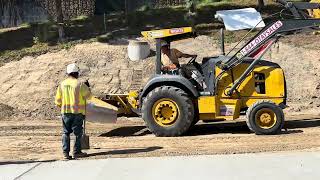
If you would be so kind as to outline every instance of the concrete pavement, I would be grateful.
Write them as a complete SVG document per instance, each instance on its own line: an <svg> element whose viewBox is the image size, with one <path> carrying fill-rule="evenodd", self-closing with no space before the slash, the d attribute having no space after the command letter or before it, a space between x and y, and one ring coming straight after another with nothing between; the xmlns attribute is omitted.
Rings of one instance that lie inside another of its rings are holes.
<svg viewBox="0 0 320 180"><path fill-rule="evenodd" d="M291 180L320 180L320 152L283 152L281 153L266 153L250 154L228 155L197 156L179 157L165 157L143 158L118 158L98 160L84 160L58 161L45 163L17 164L4 165L0 166L0 180L10 180L14 179L33 180L40 180L44 179L49 180L66 179L89 180L87 179L130 180L156 180L160 179L173 180L177 179L182 180L210 180L214 179L225 180L252 180L268 180L272 179Z"/></svg>

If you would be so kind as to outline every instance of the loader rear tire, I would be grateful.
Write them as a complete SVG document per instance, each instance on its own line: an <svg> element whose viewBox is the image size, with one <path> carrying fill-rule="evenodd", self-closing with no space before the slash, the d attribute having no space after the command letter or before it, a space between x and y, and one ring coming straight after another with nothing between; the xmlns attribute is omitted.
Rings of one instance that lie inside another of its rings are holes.
<svg viewBox="0 0 320 180"><path fill-rule="evenodd" d="M251 106L247 111L247 118L246 122L249 129L253 132L258 135L269 135L276 134L280 132L284 125L284 116L283 112L281 108L271 101L265 100L261 100L263 101L258 101Z"/></svg>
<svg viewBox="0 0 320 180"><path fill-rule="evenodd" d="M162 137L170 137L183 135L187 131L188 131L194 119L194 106L190 98L187 93L180 89L175 87L169 86L164 86L160 87L157 87L146 96L143 102L142 109L142 117L150 131L157 136Z"/></svg>

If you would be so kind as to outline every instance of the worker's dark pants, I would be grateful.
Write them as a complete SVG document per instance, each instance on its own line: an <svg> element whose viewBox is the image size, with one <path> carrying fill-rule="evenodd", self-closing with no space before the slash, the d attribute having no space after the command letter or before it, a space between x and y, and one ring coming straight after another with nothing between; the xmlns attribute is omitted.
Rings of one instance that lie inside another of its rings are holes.
<svg viewBox="0 0 320 180"><path fill-rule="evenodd" d="M73 132L76 138L75 141L74 146L73 153L76 154L81 152L81 139L83 132L83 121L85 117L84 115L80 114L72 114L66 113L68 114L62 114L63 130L62 142L63 148L63 153L69 154L70 150L70 134Z"/></svg>

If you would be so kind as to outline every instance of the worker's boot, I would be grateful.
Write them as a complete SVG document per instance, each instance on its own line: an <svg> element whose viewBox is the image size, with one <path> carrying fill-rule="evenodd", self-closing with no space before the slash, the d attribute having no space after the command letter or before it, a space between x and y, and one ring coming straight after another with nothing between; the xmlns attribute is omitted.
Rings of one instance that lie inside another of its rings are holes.
<svg viewBox="0 0 320 180"><path fill-rule="evenodd" d="M66 160L71 160L73 158L68 154L70 153L63 153L63 159Z"/></svg>
<svg viewBox="0 0 320 180"><path fill-rule="evenodd" d="M75 159L79 158L88 157L88 154L86 153L81 152L79 153L74 153L73 158Z"/></svg>

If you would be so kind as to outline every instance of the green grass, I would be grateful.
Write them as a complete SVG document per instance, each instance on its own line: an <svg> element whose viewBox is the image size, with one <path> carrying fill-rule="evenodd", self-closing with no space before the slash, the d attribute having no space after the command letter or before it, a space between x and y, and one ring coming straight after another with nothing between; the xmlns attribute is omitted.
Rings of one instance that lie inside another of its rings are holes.
<svg viewBox="0 0 320 180"><path fill-rule="evenodd" d="M17 50L8 50L0 52L0 66L1 66L8 62L13 61L19 60L24 57L27 56L34 56L39 55L45 53L49 51L49 47L47 44L43 43L35 45L34 46Z"/></svg>
<svg viewBox="0 0 320 180"><path fill-rule="evenodd" d="M198 0L197 5L199 7L210 5L215 5L223 3L229 3L233 1L231 0Z"/></svg>
<svg viewBox="0 0 320 180"><path fill-rule="evenodd" d="M50 52L54 52L59 51L63 49L67 50L80 43L87 43L94 42L97 40L93 38L94 39L90 39L83 41L84 40L71 41L64 43L59 43L53 46L52 46L48 43L38 43L33 45L33 46L20 49L16 50L10 50L0 51L0 67L4 65L6 63L13 61L17 61L27 56L33 56L33 57L41 55Z"/></svg>
<svg viewBox="0 0 320 180"><path fill-rule="evenodd" d="M82 15L80 16L79 16L71 20L72 21L84 22L88 20L89 19L91 18L88 16Z"/></svg>

